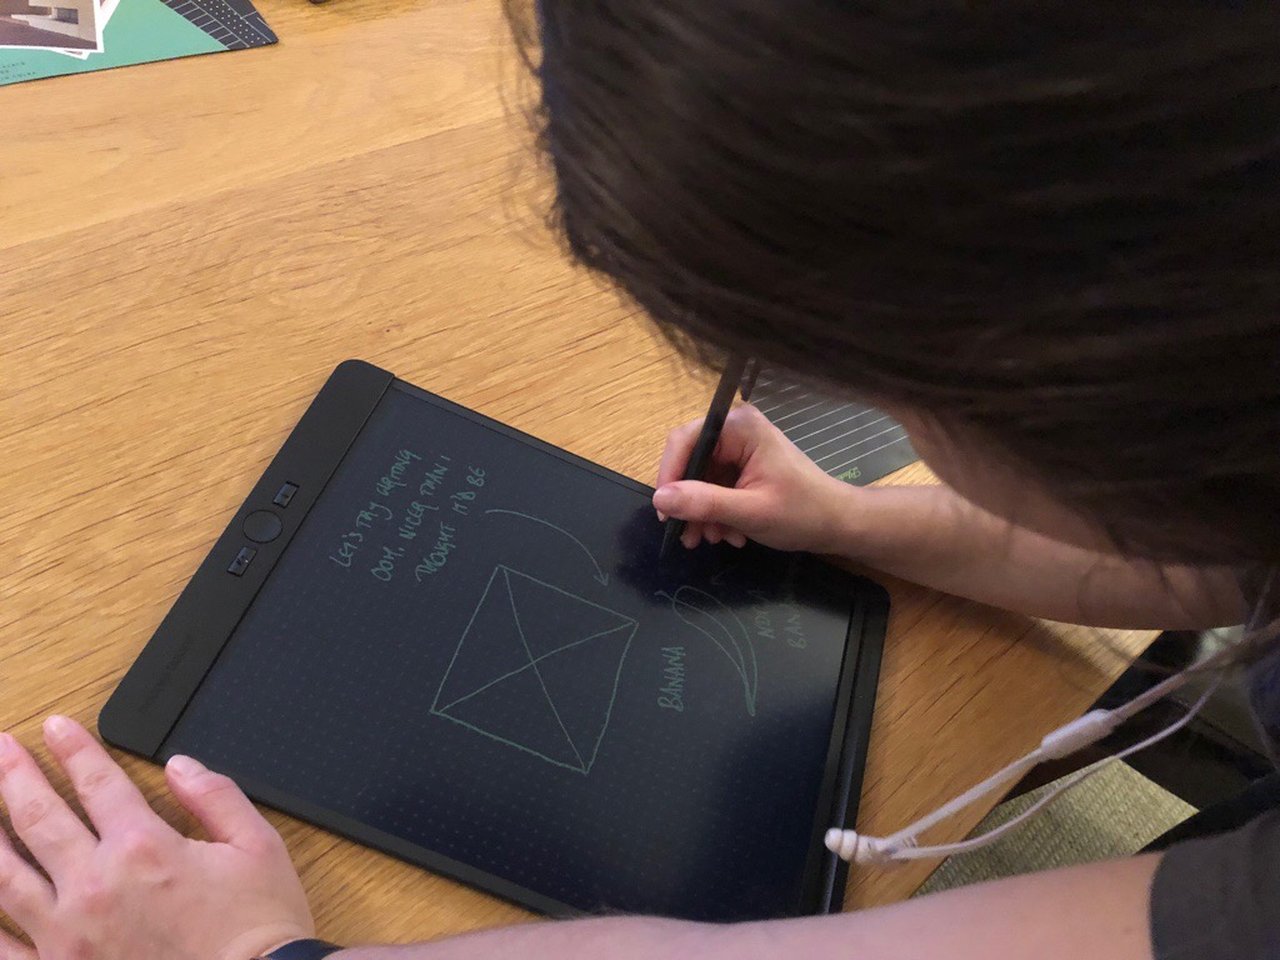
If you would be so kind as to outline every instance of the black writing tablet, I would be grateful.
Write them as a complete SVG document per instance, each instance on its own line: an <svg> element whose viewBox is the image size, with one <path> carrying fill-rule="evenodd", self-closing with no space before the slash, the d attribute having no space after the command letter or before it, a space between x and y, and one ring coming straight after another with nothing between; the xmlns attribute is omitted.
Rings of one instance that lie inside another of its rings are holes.
<svg viewBox="0 0 1280 960"><path fill-rule="evenodd" d="M107 741L158 761L183 752L231 775L258 801L537 910L557 914L625 911L717 921L839 910L845 874L821 842L827 827L853 825L887 609L884 591L803 554L707 545L659 565L662 528L650 506L651 489L398 380L369 364L351 361L334 372L105 707L99 725Z"/></svg>

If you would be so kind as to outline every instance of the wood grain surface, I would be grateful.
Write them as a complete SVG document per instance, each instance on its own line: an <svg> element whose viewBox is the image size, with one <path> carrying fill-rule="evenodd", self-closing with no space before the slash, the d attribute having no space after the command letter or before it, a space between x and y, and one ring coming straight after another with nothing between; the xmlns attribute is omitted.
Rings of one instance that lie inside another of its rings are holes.
<svg viewBox="0 0 1280 960"><path fill-rule="evenodd" d="M261 0L260 9L282 38L279 46L0 88L0 711L0 726L35 745L42 718L59 711L89 723L333 366L359 356L443 395L643 481L651 481L667 429L702 412L710 381L681 362L615 294L571 267L542 229L543 180L520 111L526 91L495 0L336 0L321 8L296 0ZM1041 624L888 579L893 605L860 823L873 834L893 831L1034 745L1046 730L1080 714L1151 637ZM526 919L517 908L276 814L313 899L322 934L342 942L409 941ZM858 870L846 898L851 909L909 896L931 869L920 863L897 871ZM157 768L121 758L169 819L190 827L165 795ZM958 839L987 811L980 804L937 835ZM919 465L894 480L928 482Z"/></svg>

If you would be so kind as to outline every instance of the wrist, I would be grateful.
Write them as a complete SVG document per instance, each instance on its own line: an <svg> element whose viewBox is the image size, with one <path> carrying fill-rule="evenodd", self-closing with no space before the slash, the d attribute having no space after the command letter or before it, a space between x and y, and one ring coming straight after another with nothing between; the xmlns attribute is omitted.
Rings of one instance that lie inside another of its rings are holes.
<svg viewBox="0 0 1280 960"><path fill-rule="evenodd" d="M867 499L871 491L848 484L829 476L822 494L823 507L820 516L818 536L812 552L843 557L860 562L867 562L863 550L867 540L867 524L874 511L868 509Z"/></svg>

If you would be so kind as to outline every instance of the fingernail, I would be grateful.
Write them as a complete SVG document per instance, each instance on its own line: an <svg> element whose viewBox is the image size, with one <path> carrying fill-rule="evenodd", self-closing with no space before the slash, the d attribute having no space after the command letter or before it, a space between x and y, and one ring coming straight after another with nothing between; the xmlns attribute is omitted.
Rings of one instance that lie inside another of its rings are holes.
<svg viewBox="0 0 1280 960"><path fill-rule="evenodd" d="M13 754L16 747L16 743L13 737L6 733L0 733L0 760L4 760Z"/></svg>
<svg viewBox="0 0 1280 960"><path fill-rule="evenodd" d="M205 768L198 761L191 757L183 755L175 755L167 762L167 769L181 779L189 779L203 772Z"/></svg>
<svg viewBox="0 0 1280 960"><path fill-rule="evenodd" d="M665 513L674 509L677 505L679 497L679 491L672 485L668 484L658 488L653 495L653 505L659 512L660 519L666 520Z"/></svg>
<svg viewBox="0 0 1280 960"><path fill-rule="evenodd" d="M667 515L663 511L660 510L656 511L658 521L664 523L665 523L667 519Z"/></svg>
<svg viewBox="0 0 1280 960"><path fill-rule="evenodd" d="M61 740L72 731L72 723L65 717L55 716L45 720L45 735L51 740Z"/></svg>

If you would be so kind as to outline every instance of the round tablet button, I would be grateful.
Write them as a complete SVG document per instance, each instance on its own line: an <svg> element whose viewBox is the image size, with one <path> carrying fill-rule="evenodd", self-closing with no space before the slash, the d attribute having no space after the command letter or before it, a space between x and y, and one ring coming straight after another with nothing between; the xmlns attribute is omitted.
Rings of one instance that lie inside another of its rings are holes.
<svg viewBox="0 0 1280 960"><path fill-rule="evenodd" d="M278 537L282 531L283 525L281 520L274 513L264 510L259 510L247 516L244 522L243 529L244 534L249 540L259 543L269 543Z"/></svg>

